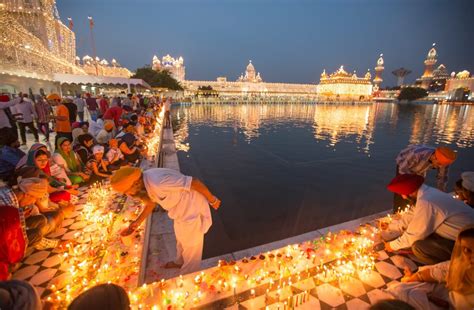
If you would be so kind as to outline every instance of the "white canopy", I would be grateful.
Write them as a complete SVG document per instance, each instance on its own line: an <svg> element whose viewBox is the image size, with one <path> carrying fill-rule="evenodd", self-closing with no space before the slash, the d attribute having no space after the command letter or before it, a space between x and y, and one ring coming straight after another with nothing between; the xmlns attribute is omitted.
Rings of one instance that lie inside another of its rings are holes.
<svg viewBox="0 0 474 310"><path fill-rule="evenodd" d="M62 84L78 84L105 85L109 84L118 85L130 85L141 86L150 89L150 85L141 79L137 79L120 77L95 76L89 75L84 75L62 74L54 74L54 80Z"/></svg>

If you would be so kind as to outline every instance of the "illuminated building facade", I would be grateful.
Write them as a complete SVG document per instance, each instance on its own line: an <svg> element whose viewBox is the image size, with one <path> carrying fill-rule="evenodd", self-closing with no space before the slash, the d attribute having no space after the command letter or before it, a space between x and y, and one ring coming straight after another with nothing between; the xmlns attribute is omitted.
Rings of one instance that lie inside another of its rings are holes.
<svg viewBox="0 0 474 310"><path fill-rule="evenodd" d="M54 79L55 74L88 75L96 75L95 62L81 64L76 55L76 40L74 32L61 22L56 5L56 0L3 0L0 4L0 91L15 93L20 91L34 93L60 92L58 81ZM107 65L103 59L97 62L99 76L129 77L131 73L127 69L112 65Z"/></svg>
<svg viewBox="0 0 474 310"><path fill-rule="evenodd" d="M238 97L242 98L269 97L290 97L292 96L310 98L317 98L316 85L312 84L277 83L264 82L260 74L256 71L254 66L250 60L245 72L235 81L228 81L226 77L218 77L216 81L183 81L186 96L194 96L199 92L199 88L211 86L212 90L218 93L220 97Z"/></svg>
<svg viewBox="0 0 474 310"><path fill-rule="evenodd" d="M321 76L320 83L317 88L318 96L323 99L334 100L367 100L371 98L373 87L371 81L371 76L370 72L367 72L364 77L358 77L355 72L352 75L344 70L342 65L337 71L329 75L324 70Z"/></svg>
<svg viewBox="0 0 474 310"><path fill-rule="evenodd" d="M101 59L98 57L95 59L87 55L82 58L82 63L80 58L76 56L76 65L81 67L85 72L87 74L92 75L105 76L118 77L129 78L132 76L132 72L126 68L122 67L115 59L112 59L110 63L105 59Z"/></svg>
<svg viewBox="0 0 474 310"><path fill-rule="evenodd" d="M184 61L183 57L173 58L168 54L162 58L161 62L158 57L155 55L152 60L152 68L157 71L162 70L166 70L170 73L172 77L181 82L185 80L185 70Z"/></svg>
<svg viewBox="0 0 474 310"><path fill-rule="evenodd" d="M451 75L451 77L446 80L445 90L447 93L447 99L451 101L467 101L465 100L474 101L474 76L473 78L468 70L464 70L457 73L457 75L454 71Z"/></svg>

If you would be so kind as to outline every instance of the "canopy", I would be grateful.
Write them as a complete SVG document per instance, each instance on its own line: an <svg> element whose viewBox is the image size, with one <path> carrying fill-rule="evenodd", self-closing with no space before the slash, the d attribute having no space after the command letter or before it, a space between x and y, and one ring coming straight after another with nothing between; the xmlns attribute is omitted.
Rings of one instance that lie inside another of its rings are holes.
<svg viewBox="0 0 474 310"><path fill-rule="evenodd" d="M84 75L62 74L54 74L54 80L62 84L76 84L105 85L132 85L139 86L150 89L150 85L141 79L137 79L120 77L97 76L89 75Z"/></svg>

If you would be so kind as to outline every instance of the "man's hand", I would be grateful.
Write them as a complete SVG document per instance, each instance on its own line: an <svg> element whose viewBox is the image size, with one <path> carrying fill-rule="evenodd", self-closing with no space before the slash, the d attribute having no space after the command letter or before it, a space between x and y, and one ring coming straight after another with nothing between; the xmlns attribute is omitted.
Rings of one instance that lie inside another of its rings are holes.
<svg viewBox="0 0 474 310"><path fill-rule="evenodd" d="M214 200L209 201L209 205L216 210L219 209L219 208L221 204L221 200L214 196Z"/></svg>
<svg viewBox="0 0 474 310"><path fill-rule="evenodd" d="M389 242L384 242L385 250L385 251L390 252L394 252L394 251L391 247Z"/></svg>

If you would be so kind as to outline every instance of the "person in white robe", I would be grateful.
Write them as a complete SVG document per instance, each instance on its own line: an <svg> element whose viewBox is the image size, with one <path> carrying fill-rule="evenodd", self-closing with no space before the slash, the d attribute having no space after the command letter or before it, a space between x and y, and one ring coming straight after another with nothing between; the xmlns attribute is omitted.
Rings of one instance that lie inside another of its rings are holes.
<svg viewBox="0 0 474 310"><path fill-rule="evenodd" d="M169 216L174 222L174 227L177 243L177 252L175 261L169 262L162 267L169 268L181 268L180 273L185 274L199 270L202 257L204 235L212 225L212 219L209 206L217 210L222 202L214 196L202 182L195 178L186 176L175 170L163 168L155 168L142 172L139 168L127 167L122 167L113 174L111 181L111 185L114 190L142 200L145 207L136 220L132 222L128 228L122 232L122 237L131 234L150 215L157 204L167 211Z"/></svg>

